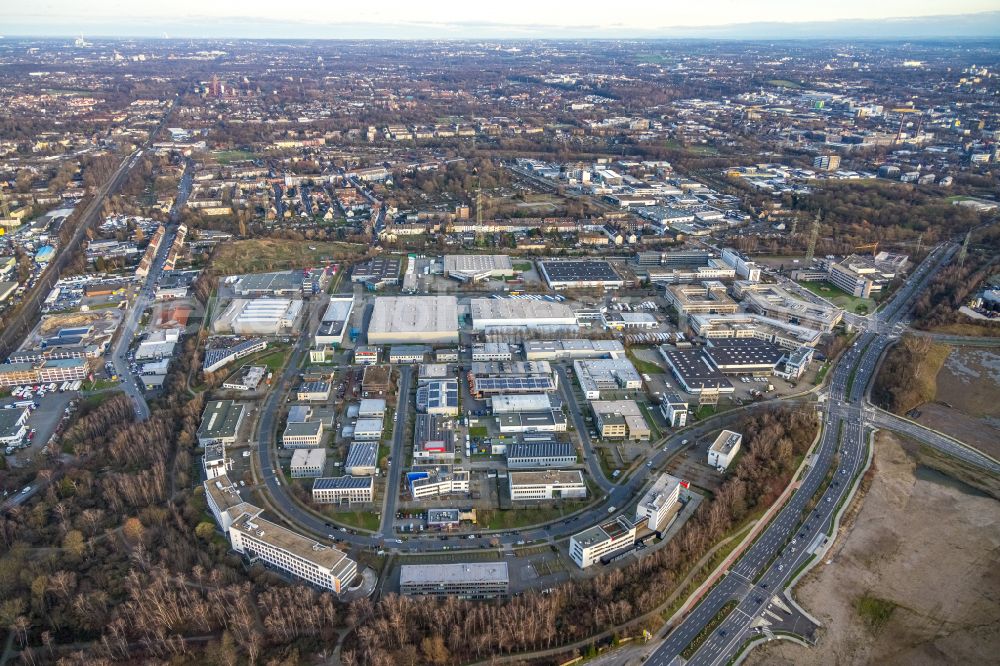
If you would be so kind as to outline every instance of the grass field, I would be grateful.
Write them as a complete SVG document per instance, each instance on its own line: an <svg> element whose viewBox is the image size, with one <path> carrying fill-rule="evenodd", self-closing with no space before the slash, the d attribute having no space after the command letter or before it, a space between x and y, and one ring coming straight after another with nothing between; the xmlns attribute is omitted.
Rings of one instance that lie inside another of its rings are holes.
<svg viewBox="0 0 1000 666"><path fill-rule="evenodd" d="M369 531L376 531L379 527L379 518L377 514L370 512L363 511L341 512L335 512L331 511L327 515L331 516L335 522Z"/></svg>
<svg viewBox="0 0 1000 666"><path fill-rule="evenodd" d="M219 275L226 275L314 267L325 261L334 261L359 257L368 249L365 245L339 242L302 241L278 239L254 239L239 241L221 245L213 258L212 267Z"/></svg>
<svg viewBox="0 0 1000 666"><path fill-rule="evenodd" d="M654 362L643 360L637 357L632 349L628 349L626 353L627 357L633 364L640 373L649 374L661 374L665 372L665 370Z"/></svg>
<svg viewBox="0 0 1000 666"><path fill-rule="evenodd" d="M812 292L830 301L835 305L851 312L862 314L873 311L875 304L874 300L852 296L831 283L826 281L804 281L797 283Z"/></svg>
<svg viewBox="0 0 1000 666"><path fill-rule="evenodd" d="M767 83L774 86L794 89L798 89L802 87L801 85L793 81L785 79L776 79L772 80L768 80Z"/></svg>
<svg viewBox="0 0 1000 666"><path fill-rule="evenodd" d="M896 607L896 603L866 594L856 600L855 605L858 614L872 633L877 635L882 628L887 623Z"/></svg>
<svg viewBox="0 0 1000 666"><path fill-rule="evenodd" d="M552 521L580 509L583 505L574 503L559 507L543 508L519 508L508 510L481 510L477 512L477 521L483 528L491 530L499 530L515 528Z"/></svg>
<svg viewBox="0 0 1000 666"><path fill-rule="evenodd" d="M240 161L253 159L258 156L254 153L249 151L239 150L220 150L212 153L213 155L220 164L228 164L235 161Z"/></svg>

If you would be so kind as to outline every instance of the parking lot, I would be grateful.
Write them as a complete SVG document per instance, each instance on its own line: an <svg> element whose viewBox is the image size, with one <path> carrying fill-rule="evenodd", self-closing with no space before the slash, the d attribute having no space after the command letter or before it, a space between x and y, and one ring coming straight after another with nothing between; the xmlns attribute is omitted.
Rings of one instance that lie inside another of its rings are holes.
<svg viewBox="0 0 1000 666"><path fill-rule="evenodd" d="M40 453L52 437L60 421L66 414L66 410L72 401L78 397L78 392L61 392L56 391L42 396L35 395L32 399L38 404L38 408L33 410L28 418L27 427L35 431L30 440L30 444L26 447L18 450L7 457L8 462L17 467L31 463ZM0 400L0 406L18 402L19 398L10 397Z"/></svg>

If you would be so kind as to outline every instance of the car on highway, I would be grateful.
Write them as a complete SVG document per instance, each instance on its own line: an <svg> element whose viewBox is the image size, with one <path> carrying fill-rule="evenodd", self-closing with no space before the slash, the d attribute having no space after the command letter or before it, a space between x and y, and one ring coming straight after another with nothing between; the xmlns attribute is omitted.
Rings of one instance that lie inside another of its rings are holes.
<svg viewBox="0 0 1000 666"><path fill-rule="evenodd" d="M21 494L26 494L31 491L32 487L33 486L28 485L21 490Z"/></svg>

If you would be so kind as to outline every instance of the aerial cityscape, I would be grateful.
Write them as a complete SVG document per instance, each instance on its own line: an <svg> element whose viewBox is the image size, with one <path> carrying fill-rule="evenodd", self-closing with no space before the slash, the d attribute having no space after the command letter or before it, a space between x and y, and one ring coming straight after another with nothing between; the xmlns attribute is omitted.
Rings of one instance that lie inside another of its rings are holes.
<svg viewBox="0 0 1000 666"><path fill-rule="evenodd" d="M11 7L0 53L0 664L553 665L990 664L1000 651L1000 39L991 3L959 2L943 17L919 1L910 15L852 1L830 11L778 1L732 10L714 0L671 17L654 2L565 20L545 5L530 24L513 18L528 5L453 13L392 2L343 20L328 8L180 4L125 13L101 0L88 11L58 0L41 10Z"/></svg>

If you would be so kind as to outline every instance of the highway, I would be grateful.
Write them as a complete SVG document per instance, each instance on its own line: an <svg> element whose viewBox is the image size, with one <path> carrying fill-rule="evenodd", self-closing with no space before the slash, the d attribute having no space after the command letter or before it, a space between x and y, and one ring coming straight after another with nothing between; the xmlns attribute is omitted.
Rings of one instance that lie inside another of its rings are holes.
<svg viewBox="0 0 1000 666"><path fill-rule="evenodd" d="M930 429L918 423L875 407L866 405L865 410L866 416L874 425L900 433L929 446L949 456L996 474L1000 474L1000 462L969 446L953 438Z"/></svg>
<svg viewBox="0 0 1000 666"><path fill-rule="evenodd" d="M893 339L881 331L894 328L931 277L955 251L955 245L937 247L914 272L907 284L896 293L886 306L872 316L872 324L839 359L832 373L824 407L823 432L813 460L798 488L757 539L724 574L722 578L677 626L673 628L660 643L654 644L646 663L661 666L672 663L732 599L738 604L701 644L688 662L694 664L726 664L757 631L764 632L772 612L781 617L786 614L774 606L789 606L781 596L792 577L833 534L833 518L867 459L867 436L873 426L867 423L863 402L866 389L877 368L879 359Z"/></svg>

